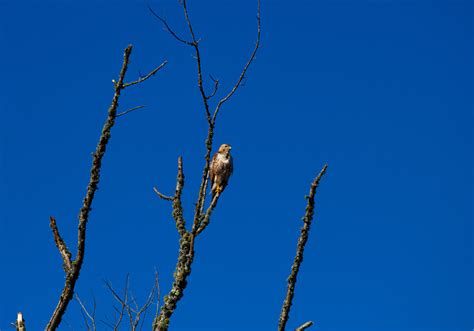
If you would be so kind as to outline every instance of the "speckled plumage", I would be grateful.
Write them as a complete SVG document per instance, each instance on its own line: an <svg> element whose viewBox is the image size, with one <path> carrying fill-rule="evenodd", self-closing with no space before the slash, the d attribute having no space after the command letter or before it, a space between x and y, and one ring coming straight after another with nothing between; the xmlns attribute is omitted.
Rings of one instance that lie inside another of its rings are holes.
<svg viewBox="0 0 474 331"><path fill-rule="evenodd" d="M229 179L232 174L233 170L233 160L230 154L231 146L226 144L222 144L219 149L217 153L213 156L210 167L209 175L211 183L211 193L213 197L218 193L220 193L224 190L228 183Z"/></svg>

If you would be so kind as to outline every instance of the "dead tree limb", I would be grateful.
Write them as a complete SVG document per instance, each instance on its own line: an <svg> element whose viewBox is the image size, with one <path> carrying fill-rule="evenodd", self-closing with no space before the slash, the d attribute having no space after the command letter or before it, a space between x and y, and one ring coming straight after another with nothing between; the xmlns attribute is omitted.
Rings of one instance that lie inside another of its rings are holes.
<svg viewBox="0 0 474 331"><path fill-rule="evenodd" d="M299 269L303 260L304 249L307 242L312 221L314 214L315 196L317 187L318 187L320 180L327 170L327 163L311 184L309 194L306 198L308 200L304 217L303 218L303 226L298 240L296 253L293 264L291 268L291 272L288 278L288 283L286 296L282 308L279 321L278 330L280 331L284 331L288 320L293 298ZM307 322L298 329L303 330L310 326L312 322ZM306 324L311 323L310 325Z"/></svg>
<svg viewBox="0 0 474 331"><path fill-rule="evenodd" d="M53 233L56 245L63 259L66 276L66 280L57 305L45 329L49 331L55 330L58 327L67 308L69 303L73 297L75 285L78 279L84 258L86 239L86 229L93 200L99 183L102 160L111 135L111 130L115 122L119 100L122 90L129 86L141 83L153 75L166 64L166 61L144 77L136 81L129 83L124 83L125 76L128 68L129 60L132 50L132 44L125 49L121 70L117 81L113 81L114 85L114 95L110 106L108 110L108 115L102 130L100 138L93 156L93 160L88 187L79 215L77 247L77 251L75 259L71 261L71 254L59 233L54 217L50 217L50 223Z"/></svg>
<svg viewBox="0 0 474 331"><path fill-rule="evenodd" d="M178 171L177 189L173 197L167 196L161 193L155 188L155 192L164 200L173 201L173 214L180 237L179 255L174 275L174 280L170 292L166 295L158 316L154 319L152 329L156 331L164 331L168 330L170 319L176 308L177 304L182 297L187 284L187 278L190 274L194 256L194 250L195 238L204 231L210 221L211 214L217 204L220 194L214 197L205 212L206 196L213 144L214 132L218 113L224 103L232 97L240 85L249 67L254 60L260 44L260 0L258 0L257 13L257 38L254 49L231 90L216 104L215 110L211 113L209 100L216 95L219 85L219 81L211 77L210 79L214 82L214 87L211 93L206 92L203 80L203 72L199 40L193 28L187 6L187 0L182 0L181 4L183 8L184 18L187 24L190 37L190 41L178 36L165 19L155 13L148 3L148 7L151 12L164 26L167 31L178 41L193 48L195 53L197 77L197 83L208 126L207 136L205 142L205 155L201 181L195 206L192 228L190 231L186 230L181 201L181 192L178 188L179 182L179 173L184 178L182 171Z"/></svg>

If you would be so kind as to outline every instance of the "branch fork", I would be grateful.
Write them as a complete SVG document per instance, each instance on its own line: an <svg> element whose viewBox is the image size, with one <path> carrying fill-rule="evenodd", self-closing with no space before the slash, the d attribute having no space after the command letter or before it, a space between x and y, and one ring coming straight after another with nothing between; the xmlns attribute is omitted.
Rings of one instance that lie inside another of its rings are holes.
<svg viewBox="0 0 474 331"><path fill-rule="evenodd" d="M141 83L149 78L166 65L167 60L144 77L130 83L124 83L125 76L127 71L133 46L129 45L124 51L122 66L117 81L113 80L115 92L108 110L108 115L103 127L95 152L93 154L93 159L87 191L79 214L77 248L76 258L72 259L72 255L60 234L54 217L50 217L50 226L52 230L55 243L58 249L63 261L64 270L66 275L66 280L57 305L46 327L47 331L56 330L60 323L69 303L72 299L76 283L79 277L85 253L86 235L86 229L93 199L98 188L102 163L102 159L106 152L106 148L111 136L111 130L115 123L116 117L125 113L117 114L118 104L122 90L127 87ZM124 113L132 111L133 109Z"/></svg>
<svg viewBox="0 0 474 331"><path fill-rule="evenodd" d="M201 182L197 198L191 231L186 230L181 199L181 192L184 185L184 175L182 171L182 159L178 159L178 172L175 196L168 196L163 194L155 187L154 192L162 199L173 203L173 215L180 238L179 254L171 290L164 299L164 303L157 318L156 317L151 328L155 331L164 331L168 330L170 318L174 312L178 302L181 298L187 285L187 278L190 273L194 255L194 248L195 238L204 231L209 224L212 212L217 205L220 194L215 195L205 211L206 197L213 144L214 131L218 114L223 104L230 99L239 87L250 65L254 60L260 44L260 0L258 0L257 21L257 38L255 46L237 81L233 87L216 105L215 110L211 113L209 102L217 93L219 86L219 81L210 76L214 84L212 92L206 93L204 86L199 39L196 38L187 8L187 0L182 0L181 4L183 9L184 17L188 27L190 40L184 39L175 32L164 18L160 16L153 10L147 1L147 5L150 11L163 25L166 30L179 42L194 48L197 73L197 82L208 126L208 131L205 143L206 152L204 158L205 162L202 173Z"/></svg>

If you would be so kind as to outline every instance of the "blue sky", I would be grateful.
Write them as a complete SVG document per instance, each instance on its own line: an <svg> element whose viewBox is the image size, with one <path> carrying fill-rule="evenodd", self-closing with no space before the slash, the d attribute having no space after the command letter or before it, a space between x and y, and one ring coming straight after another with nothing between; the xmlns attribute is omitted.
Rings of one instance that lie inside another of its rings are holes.
<svg viewBox="0 0 474 331"><path fill-rule="evenodd" d="M210 224L196 244L196 257L188 288L172 320L172 330L275 330L310 183L326 161L330 167L318 190L316 216L297 287L289 328L313 319L316 331L371 330L461 331L474 329L473 204L473 5L471 1L334 0L298 1L262 0L262 46L242 88L222 110L214 142L232 144L236 170ZM162 293L169 291L177 254L178 238L167 203L156 198L151 188L156 185L169 194L173 191L177 156L183 155L186 180L184 196L186 217L191 218L204 158L205 119L198 94L192 49L176 42L148 12L143 1L0 1L0 73L0 147L0 330L7 330L19 310L24 313L30 330L41 330L51 315L65 279L48 224L53 214L68 245L75 248L77 217L85 191L93 152L113 93L111 80L117 77L126 44L135 45L128 74L129 82L166 59L170 63L152 79L123 93L120 110L143 104L145 108L121 118L113 130L89 224L86 257L76 292L90 305L92 291L97 299L97 317L111 316L113 300L102 283L105 278L120 290L128 272L134 294L142 300L152 285L154 268L159 270ZM204 72L221 80L220 96L233 85L255 42L256 1L204 1L188 1L191 18L201 43ZM183 36L187 30L177 1L152 1L155 10L166 17ZM78 304L72 303L60 330L83 330Z"/></svg>

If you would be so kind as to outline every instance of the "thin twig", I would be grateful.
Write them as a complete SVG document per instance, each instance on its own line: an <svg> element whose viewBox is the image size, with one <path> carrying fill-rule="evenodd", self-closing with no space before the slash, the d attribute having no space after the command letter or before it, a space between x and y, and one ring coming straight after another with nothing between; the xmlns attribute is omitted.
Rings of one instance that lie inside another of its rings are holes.
<svg viewBox="0 0 474 331"><path fill-rule="evenodd" d="M75 298L81 307L81 311L83 314L85 322L86 325L88 330L92 330L91 329L94 331L96 330L95 315L96 306L95 299L94 300L94 306L92 314L89 313L85 306L80 299L80 298L76 293ZM87 319L87 318L91 321L92 327L93 328L89 327L89 325Z"/></svg>
<svg viewBox="0 0 474 331"><path fill-rule="evenodd" d="M305 323L295 329L295 331L303 331L307 329L308 328L313 325L313 322L311 321L309 321Z"/></svg>
<svg viewBox="0 0 474 331"><path fill-rule="evenodd" d="M144 108L145 106L143 105L139 105L141 106L137 106L129 109L123 112L117 114L116 116L117 118L127 114L133 111Z"/></svg>
<svg viewBox="0 0 474 331"><path fill-rule="evenodd" d="M171 28L165 19L158 15L152 8L148 0L146 1L147 5L147 6L150 11L157 19L161 21L167 30L174 38L183 43L189 45L193 46L193 43L185 40L177 35Z"/></svg>
<svg viewBox="0 0 474 331"><path fill-rule="evenodd" d="M314 215L315 195L320 180L325 173L328 167L326 163L318 175L311 184L309 194L306 198L308 200L305 213L303 220L304 223L298 240L296 253L289 278L288 276L288 284L286 296L282 308L280 316L278 330L280 331L284 331L288 320L293 298L299 269L303 259L304 249L308 239L312 220Z"/></svg>
<svg viewBox="0 0 474 331"><path fill-rule="evenodd" d="M154 318L155 320L158 316L161 302L161 292L159 284L159 279L158 272L155 268L155 284L157 291L157 298L155 314Z"/></svg>
<svg viewBox="0 0 474 331"><path fill-rule="evenodd" d="M105 284L112 294L115 299L120 303L121 307L121 312L117 308L116 310L119 315L118 319L113 327L114 330L118 330L118 328L122 319L124 312L126 312L129 318L130 328L131 331L135 331L140 327L140 321L142 326L145 319L146 313L149 308L153 303L156 296L159 290L158 276L155 272L155 280L152 288L149 293L147 298L144 304L140 307L137 302L133 294L130 294L129 287L129 275L127 275L124 291L123 298L116 292L110 282L106 281ZM134 306L135 307L131 307L128 301L129 296Z"/></svg>
<svg viewBox="0 0 474 331"><path fill-rule="evenodd" d="M257 37L255 45L250 57L243 69L236 83L232 89L225 97L221 99L217 105L213 115L212 121L214 125L218 114L221 107L226 101L230 99L240 85L250 65L254 60L260 45L261 28L260 7L260 0L258 1L257 20Z"/></svg>
<svg viewBox="0 0 474 331"><path fill-rule="evenodd" d="M158 191L159 190L155 187L153 187L154 192L158 195L161 199L169 201L173 201L174 197L165 195Z"/></svg>
<svg viewBox="0 0 474 331"><path fill-rule="evenodd" d="M138 84L146 80L151 77L162 68L166 65L168 61L166 60L165 60L157 67L148 74L146 76L139 78L139 79L129 83L123 83L122 89L126 88L133 85Z"/></svg>
<svg viewBox="0 0 474 331"><path fill-rule="evenodd" d="M215 96L215 95L217 92L219 85L219 80L215 79L210 75L209 74L210 79L214 82L214 89L212 93L209 95L205 97L208 99L208 100Z"/></svg>

